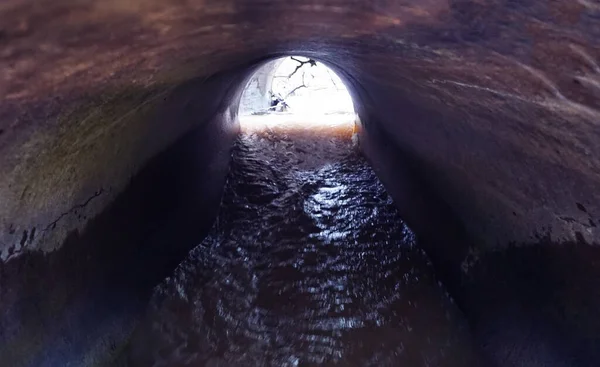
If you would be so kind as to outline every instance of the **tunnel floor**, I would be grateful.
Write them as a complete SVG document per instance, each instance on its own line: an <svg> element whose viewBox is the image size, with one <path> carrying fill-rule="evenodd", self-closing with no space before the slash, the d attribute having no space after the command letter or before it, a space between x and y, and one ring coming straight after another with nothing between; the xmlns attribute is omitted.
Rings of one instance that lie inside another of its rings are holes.
<svg viewBox="0 0 600 367"><path fill-rule="evenodd" d="M135 332L125 355L129 366L275 366L338 365L374 366L423 365L476 366L476 353L464 320L438 280L426 255L417 245L415 236L398 215L391 199L367 162L359 153L352 140L353 126L339 116L332 117L329 124L319 127L309 124L268 125L271 117L252 117L264 123L255 129L246 129L237 141L220 211L211 233L155 290L146 315Z"/></svg>

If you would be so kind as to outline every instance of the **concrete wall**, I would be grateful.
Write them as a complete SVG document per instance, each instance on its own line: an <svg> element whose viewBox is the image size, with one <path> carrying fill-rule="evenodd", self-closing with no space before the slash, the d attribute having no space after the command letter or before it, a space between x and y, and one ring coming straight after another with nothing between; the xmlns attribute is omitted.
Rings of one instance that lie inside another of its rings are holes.
<svg viewBox="0 0 600 367"><path fill-rule="evenodd" d="M252 69L243 72L218 74L209 80L195 79L173 88L152 107L153 113L145 123L159 134L164 132L159 126L169 126L176 130L187 130L184 137L173 137L173 143L141 168L109 182L96 178L95 184L101 187L111 186L111 190L100 190L89 199L67 210L47 230L52 236L42 233L25 243L27 253L12 252L12 257L0 267L0 361L8 366L81 366L114 365L113 355L119 352L135 326L134 322L143 310L154 285L169 274L190 249L200 242L209 230L216 215L229 164L231 146L238 133L237 105L241 92L239 85L245 82ZM105 148L114 150L114 160L79 163L106 167L118 166L140 157L129 150L136 147L111 145ZM67 187L45 188L59 196ZM153 144L153 139L145 135L147 144ZM58 168L65 163L59 161L55 163Z"/></svg>

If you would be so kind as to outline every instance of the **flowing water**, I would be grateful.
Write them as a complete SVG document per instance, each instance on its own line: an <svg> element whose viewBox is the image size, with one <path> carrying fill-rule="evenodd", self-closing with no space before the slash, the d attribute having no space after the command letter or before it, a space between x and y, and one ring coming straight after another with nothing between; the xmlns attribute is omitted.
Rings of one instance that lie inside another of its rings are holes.
<svg viewBox="0 0 600 367"><path fill-rule="evenodd" d="M132 339L129 356L130 364L137 366L297 366L320 365L365 366L471 366L476 360L467 331L459 313L435 276L425 253L417 246L415 236L398 215L392 201L370 167L353 145L351 124L332 123L320 128L291 125L284 127L265 126L242 133L234 149L232 165L218 218L209 236L189 254L172 275L156 288L147 314Z"/></svg>

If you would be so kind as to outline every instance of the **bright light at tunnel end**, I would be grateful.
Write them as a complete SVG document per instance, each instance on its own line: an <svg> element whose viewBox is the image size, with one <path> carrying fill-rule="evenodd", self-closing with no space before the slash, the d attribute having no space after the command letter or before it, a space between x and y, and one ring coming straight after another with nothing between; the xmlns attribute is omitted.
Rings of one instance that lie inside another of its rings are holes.
<svg viewBox="0 0 600 367"><path fill-rule="evenodd" d="M335 126L354 125L356 121L356 116L352 99L342 80L330 69L322 63L305 57L293 56L272 61L264 65L250 78L243 92L240 104L239 118L242 130L253 130L267 128L284 124L289 127L294 126L305 128L328 126Z"/></svg>

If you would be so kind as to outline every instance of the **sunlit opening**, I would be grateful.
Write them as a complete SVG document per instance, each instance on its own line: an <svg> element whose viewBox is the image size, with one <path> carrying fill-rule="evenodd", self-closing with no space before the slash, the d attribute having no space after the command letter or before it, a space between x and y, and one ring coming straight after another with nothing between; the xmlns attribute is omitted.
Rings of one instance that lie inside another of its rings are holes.
<svg viewBox="0 0 600 367"><path fill-rule="evenodd" d="M268 62L256 72L249 81L243 93L240 105L240 122L243 131L270 128L279 125L285 124L286 128L295 128L353 127L356 119L352 98L342 81L332 70L316 60L304 57L293 56Z"/></svg>

